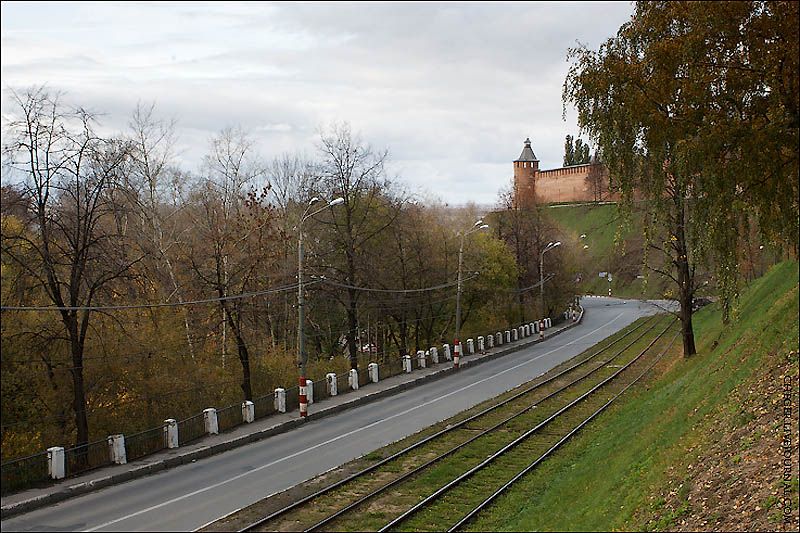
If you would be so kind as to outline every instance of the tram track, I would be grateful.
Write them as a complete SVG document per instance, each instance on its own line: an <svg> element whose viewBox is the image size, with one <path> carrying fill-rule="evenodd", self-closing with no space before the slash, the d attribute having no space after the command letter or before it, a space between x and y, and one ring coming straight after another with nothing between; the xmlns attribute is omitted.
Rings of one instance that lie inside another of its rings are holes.
<svg viewBox="0 0 800 533"><path fill-rule="evenodd" d="M648 340L641 340L659 324L665 323L661 317L649 317L585 357L578 356L577 361L501 401L439 431L353 474L244 527L240 531L264 531L298 529L309 531L331 528L337 530L348 529L346 517L365 513L362 508L377 509L376 520L381 520L382 509L398 507L379 503L387 499L397 502L408 498L399 488L410 481L411 493L415 491L413 481L423 476L426 471L452 469L455 464L461 472L450 477L458 480L466 467L468 472L481 463L489 449L502 450L534 427L543 436L545 427L549 440L561 438L566 432L552 423L559 417L573 419L563 415L635 364L664 334L675 321L671 322L635 357L627 361L628 349L636 350ZM411 518L408 508L385 525L384 529L404 524ZM612 348L631 336L630 341L612 353ZM429 495L426 505L438 497ZM362 523L356 529L373 528Z"/></svg>

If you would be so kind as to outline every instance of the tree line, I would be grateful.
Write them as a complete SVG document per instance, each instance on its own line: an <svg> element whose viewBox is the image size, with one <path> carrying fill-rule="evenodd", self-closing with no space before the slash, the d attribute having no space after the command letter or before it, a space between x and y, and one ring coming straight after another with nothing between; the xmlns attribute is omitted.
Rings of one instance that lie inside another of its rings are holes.
<svg viewBox="0 0 800 533"><path fill-rule="evenodd" d="M558 235L544 215L514 210L509 188L501 193L496 209L489 213L412 197L387 171L388 151L373 148L346 124L335 124L320 132L313 156L287 153L265 161L251 136L239 128L227 128L214 135L198 171L182 169L175 158L176 123L159 117L154 106L137 105L124 132L105 136L98 134L98 116L82 107L70 105L62 94L41 87L14 94L14 110L7 124L2 195L2 458L38 452L59 442L81 445L112 433L130 433L159 425L164 418L193 415L208 406L230 404L265 395L297 379L297 233L302 215L315 198L320 206L338 197L344 200L306 220L304 272L310 376L352 368L452 341L460 237L481 215L490 228L464 238L464 292L461 303L463 339L564 310L574 293L569 252L548 254L546 269L548 281L543 310L538 299L538 252Z"/></svg>

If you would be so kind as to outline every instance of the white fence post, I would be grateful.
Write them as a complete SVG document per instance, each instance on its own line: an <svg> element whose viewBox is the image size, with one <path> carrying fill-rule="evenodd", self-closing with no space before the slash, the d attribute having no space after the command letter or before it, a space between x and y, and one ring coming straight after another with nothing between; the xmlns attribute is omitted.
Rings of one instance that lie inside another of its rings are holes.
<svg viewBox="0 0 800 533"><path fill-rule="evenodd" d="M286 412L286 396L284 388L279 387L275 389L274 394L274 409L279 412L284 413Z"/></svg>
<svg viewBox="0 0 800 533"><path fill-rule="evenodd" d="M471 338L467 340L466 355L471 355L475 353L475 349L474 340Z"/></svg>
<svg viewBox="0 0 800 533"><path fill-rule="evenodd" d="M427 367L426 360L426 355L424 351L420 350L417 352L417 356L418 364L419 368L425 368Z"/></svg>
<svg viewBox="0 0 800 533"><path fill-rule="evenodd" d="M217 412L215 408L208 408L203 410L204 418L204 422L206 433L211 435L218 434L218 427Z"/></svg>
<svg viewBox="0 0 800 533"><path fill-rule="evenodd" d="M373 362L368 365L368 370L371 382L376 383L379 381L379 371L378 364Z"/></svg>
<svg viewBox="0 0 800 533"><path fill-rule="evenodd" d="M328 373L326 376L327 383L329 396L335 396L338 394L338 390L337 375L334 373Z"/></svg>
<svg viewBox="0 0 800 533"><path fill-rule="evenodd" d="M505 336L504 340L506 344L511 342L511 334L510 330L506 330L505 332Z"/></svg>
<svg viewBox="0 0 800 533"><path fill-rule="evenodd" d="M411 356L407 354L403 356L403 366L404 370L406 373L410 373L412 371L412 367Z"/></svg>
<svg viewBox="0 0 800 533"><path fill-rule="evenodd" d="M485 346L484 337L482 336L478 336L477 339L478 350L481 354L485 353Z"/></svg>
<svg viewBox="0 0 800 533"><path fill-rule="evenodd" d="M429 350L430 355L432 363L433 364L438 364L439 362L438 349L435 347L431 347Z"/></svg>
<svg viewBox="0 0 800 533"><path fill-rule="evenodd" d="M350 369L348 377L349 384L352 390L357 390L359 387L359 380L358 371L355 369Z"/></svg>
<svg viewBox="0 0 800 533"><path fill-rule="evenodd" d="M65 476L65 451L63 447L52 447L47 449L48 459L48 473L52 479L63 479Z"/></svg>
<svg viewBox="0 0 800 533"><path fill-rule="evenodd" d="M443 352L445 360L450 361L451 359L451 354L450 345L448 344L443 344Z"/></svg>
<svg viewBox="0 0 800 533"><path fill-rule="evenodd" d="M164 422L164 431L166 439L167 448L172 449L179 447L178 430L178 425L176 419L165 419Z"/></svg>
<svg viewBox="0 0 800 533"><path fill-rule="evenodd" d="M511 330L512 336L511 338L515 343L518 339L518 332L516 328L515 328Z"/></svg>
<svg viewBox="0 0 800 533"><path fill-rule="evenodd" d="M109 453L112 464L127 464L124 434L116 434L108 436L107 440L109 447Z"/></svg>
<svg viewBox="0 0 800 533"><path fill-rule="evenodd" d="M314 383L312 380L308 379L306 380L307 396L307 403L310 405L314 403L314 388L313 390Z"/></svg>
<svg viewBox="0 0 800 533"><path fill-rule="evenodd" d="M242 418L244 423L252 423L254 420L254 404L251 400L247 400L242 403Z"/></svg>
<svg viewBox="0 0 800 533"><path fill-rule="evenodd" d="M494 335L492 334L490 334L486 336L487 347L488 349L492 349L494 346Z"/></svg>

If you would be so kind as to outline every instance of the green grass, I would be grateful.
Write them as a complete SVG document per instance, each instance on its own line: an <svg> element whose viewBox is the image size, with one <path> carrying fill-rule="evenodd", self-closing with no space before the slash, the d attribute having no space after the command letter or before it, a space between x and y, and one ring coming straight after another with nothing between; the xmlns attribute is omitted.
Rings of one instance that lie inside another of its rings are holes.
<svg viewBox="0 0 800 533"><path fill-rule="evenodd" d="M496 531L569 530L612 530L671 529L682 516L691 512L692 502L685 499L692 487L687 483L677 489L680 505L662 509L665 500L655 498L668 483L670 467L686 467L694 457L687 454L689 449L696 455L714 438L707 431L712 421L722 419L736 428L745 423L733 390L751 381L779 358L798 348L798 263L786 262L775 266L766 276L756 281L742 294L737 321L727 326L722 324L717 306L709 306L696 314L695 327L699 354L689 359L680 358L656 380L636 387L541 465L539 469L523 479L470 526L471 530ZM744 450L760 436L753 435L740 444ZM793 506L797 508L797 491L795 487Z"/></svg>
<svg viewBox="0 0 800 533"><path fill-rule="evenodd" d="M645 287L644 280L634 277L642 271L640 255L636 253L621 259L637 246L641 246L641 236L635 224L625 225L616 204L584 205L558 205L546 208L545 212L575 243L577 260L583 271L584 276L580 289L583 294L607 295L609 285L607 280L598 276L601 271L612 271L611 289L613 296L661 298L667 283L652 277ZM628 272L627 276L620 275L620 268ZM583 234L587 235L583 240L579 237ZM583 245L589 246L584 250Z"/></svg>

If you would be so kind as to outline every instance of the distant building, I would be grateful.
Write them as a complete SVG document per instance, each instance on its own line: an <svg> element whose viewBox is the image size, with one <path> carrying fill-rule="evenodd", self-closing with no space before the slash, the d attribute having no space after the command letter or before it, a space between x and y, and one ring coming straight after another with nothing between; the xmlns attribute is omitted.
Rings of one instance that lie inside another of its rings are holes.
<svg viewBox="0 0 800 533"><path fill-rule="evenodd" d="M616 199L616 195L609 194L608 170L595 156L590 163L547 170L539 170L539 162L531 147L531 139L526 139L520 157L514 161L514 200L517 207L529 207L536 204L567 202L596 201Z"/></svg>

